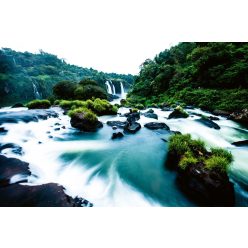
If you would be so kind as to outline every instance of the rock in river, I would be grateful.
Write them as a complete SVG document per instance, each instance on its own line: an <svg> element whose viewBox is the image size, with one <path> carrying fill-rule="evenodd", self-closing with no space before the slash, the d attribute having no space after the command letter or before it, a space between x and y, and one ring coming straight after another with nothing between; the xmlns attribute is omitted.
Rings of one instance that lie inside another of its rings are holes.
<svg viewBox="0 0 248 248"><path fill-rule="evenodd" d="M146 123L144 126L149 129L154 130L161 129L170 130L170 129L165 123L159 122L149 122L151 123Z"/></svg>
<svg viewBox="0 0 248 248"><path fill-rule="evenodd" d="M220 126L211 120L206 118L201 118L196 120L198 122L199 122L204 125L210 128L219 129L220 129Z"/></svg>
<svg viewBox="0 0 248 248"><path fill-rule="evenodd" d="M127 124L127 123L125 120L124 122L120 121L107 121L107 123L106 123L108 126L115 127L123 129Z"/></svg>
<svg viewBox="0 0 248 248"><path fill-rule="evenodd" d="M128 124L124 127L124 131L127 133L133 134L140 130L141 129L141 125L137 122L133 122L131 123L126 123Z"/></svg>

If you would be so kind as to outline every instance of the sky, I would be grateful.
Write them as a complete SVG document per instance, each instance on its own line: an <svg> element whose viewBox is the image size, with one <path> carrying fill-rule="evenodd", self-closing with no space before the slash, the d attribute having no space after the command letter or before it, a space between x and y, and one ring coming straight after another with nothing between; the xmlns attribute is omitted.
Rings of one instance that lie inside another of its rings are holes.
<svg viewBox="0 0 248 248"><path fill-rule="evenodd" d="M40 50L58 55L59 58L63 58L69 63L85 67L91 67L100 71L109 72L138 74L139 66L148 58L154 58L159 52L176 44L180 41L214 40L210 38L219 40L233 37L227 35L236 28L233 19L227 27L222 25L227 21L219 18L218 2L213 1L214 9L211 5L212 0L204 1L196 1L192 0L183 1L175 0L171 1L159 0L80 0L1 0L0 5L1 12L0 17L0 47L8 47L18 51L38 52ZM230 18L230 11L236 11L233 7L228 5L228 0L226 0L223 15ZM199 11L188 12L189 1L193 1L195 6ZM222 2L220 6L223 9Z"/></svg>

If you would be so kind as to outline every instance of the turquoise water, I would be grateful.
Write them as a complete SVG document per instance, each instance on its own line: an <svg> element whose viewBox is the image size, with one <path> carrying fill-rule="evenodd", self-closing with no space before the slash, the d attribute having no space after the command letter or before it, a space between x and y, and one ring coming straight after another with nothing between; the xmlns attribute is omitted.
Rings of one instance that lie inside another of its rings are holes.
<svg viewBox="0 0 248 248"><path fill-rule="evenodd" d="M178 188L175 181L176 175L173 171L168 170L164 165L167 153L168 144L161 139L168 139L169 135L168 131L154 131L143 128L134 135L127 135L123 138L118 140L111 140L112 128L106 125L96 133L82 133L70 127L69 117L63 115L61 109L55 108L59 115L59 119L55 118L37 122L10 124L3 125L10 131L5 135L0 137L0 143L7 143L12 142L23 147L24 155L13 154L8 150L2 151L8 156L15 156L30 163L30 168L33 175L29 179L29 184L40 184L50 182L55 182L64 186L67 193L72 196L80 196L86 198L96 206L195 206ZM248 138L248 131L243 127L229 120L222 118L215 122L222 126L220 130L211 129L195 121L199 117L193 116L186 119L165 119L171 111L164 112L154 108L159 117L158 121L164 121L172 130L184 133L191 133L193 137L205 140L208 146L220 146L230 150L234 156L235 160L230 169L230 178L234 181L237 197L237 205L246 206L248 197L246 186L248 182L248 147L238 148L231 145L232 142ZM105 116L100 118L104 124L109 120L124 120L125 118L114 116ZM139 121L143 127L146 122L156 121L142 116ZM58 122L67 128L57 131L53 130ZM202 111L195 109L193 113L201 113ZM129 112L123 108L119 112ZM50 134L54 138L48 138Z"/></svg>

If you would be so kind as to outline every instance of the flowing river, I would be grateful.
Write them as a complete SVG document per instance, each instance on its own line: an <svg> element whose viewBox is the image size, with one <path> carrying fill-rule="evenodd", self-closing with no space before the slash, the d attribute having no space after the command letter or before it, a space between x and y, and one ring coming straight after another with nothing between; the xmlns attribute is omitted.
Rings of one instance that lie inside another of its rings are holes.
<svg viewBox="0 0 248 248"><path fill-rule="evenodd" d="M130 134L119 140L111 140L112 128L104 124L104 127L95 133L82 133L71 127L69 117L63 114L62 109L54 107L54 111L58 112L60 117L26 123L22 122L2 124L9 131L5 134L0 136L0 144L13 143L22 147L23 153L18 155L10 149L4 149L2 153L10 157L16 157L29 163L32 174L28 179L28 185L34 185L53 182L63 185L67 194L73 197L78 196L85 198L97 206L196 206L178 188L175 181L176 173L167 169L164 165L169 144L162 139L168 140L170 134L166 131L151 131L142 126L148 122L164 122L174 131L179 131L183 133L189 133L195 138L202 138L208 146L218 146L230 150L234 156L234 161L229 171L230 179L235 183L236 201L236 206L248 206L248 200L248 151L248 147L236 147L230 144L236 141L248 139L248 130L234 122L222 117L216 123L221 127L220 131L203 125L195 120L200 118L197 114L211 115L198 109L187 109L191 116L186 119L166 119L172 111L164 111L154 108L154 112L158 115L158 120L153 119L142 116L139 122L143 128L135 134ZM99 118L105 124L109 120L126 120L126 118L117 116L104 116ZM1 112L16 111L24 110L24 108L8 109L0 109ZM119 113L125 113L129 110L125 108L120 108Z"/></svg>

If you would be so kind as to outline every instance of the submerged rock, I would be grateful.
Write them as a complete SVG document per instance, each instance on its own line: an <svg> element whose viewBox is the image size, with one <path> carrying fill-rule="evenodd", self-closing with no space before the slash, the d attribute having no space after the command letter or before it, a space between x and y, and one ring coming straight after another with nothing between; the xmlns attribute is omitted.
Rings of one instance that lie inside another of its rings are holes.
<svg viewBox="0 0 248 248"><path fill-rule="evenodd" d="M131 123L126 123L128 124L124 127L124 131L127 133L133 134L137 132L141 129L141 125L137 122L133 122Z"/></svg>
<svg viewBox="0 0 248 248"><path fill-rule="evenodd" d="M218 120L220 120L220 118L215 116L209 116L208 118L213 121Z"/></svg>
<svg viewBox="0 0 248 248"><path fill-rule="evenodd" d="M240 141L234 142L231 144L239 147L245 146L248 146L248 140L244 140Z"/></svg>
<svg viewBox="0 0 248 248"><path fill-rule="evenodd" d="M170 130L170 129L165 123L159 122L149 122L151 123L147 123L143 126L149 129L154 130L161 129Z"/></svg>
<svg viewBox="0 0 248 248"><path fill-rule="evenodd" d="M107 124L109 126L113 127L122 128L122 129L126 126L128 122L126 121L122 122L124 121L107 121L106 125Z"/></svg>
<svg viewBox="0 0 248 248"><path fill-rule="evenodd" d="M4 151L6 149L11 149L12 152L19 155L22 155L23 153L22 147L21 147L18 145L11 143L6 143L8 144L0 145L0 152Z"/></svg>
<svg viewBox="0 0 248 248"><path fill-rule="evenodd" d="M211 120L210 120L206 118L200 118L202 119L197 119L196 121L210 128L213 128L218 130L219 128L220 130L220 126Z"/></svg>
<svg viewBox="0 0 248 248"><path fill-rule="evenodd" d="M70 122L72 127L76 128L82 131L89 132L94 132L98 130L98 129L103 127L103 125L98 119L94 120L88 119L85 113L83 112L79 113L77 113L72 116Z"/></svg>
<svg viewBox="0 0 248 248"><path fill-rule="evenodd" d="M154 113L144 113L144 116L148 118L158 119L158 115Z"/></svg>
<svg viewBox="0 0 248 248"><path fill-rule="evenodd" d="M113 132L111 139L115 139L124 137L123 133L121 132L115 132L114 134Z"/></svg>
<svg viewBox="0 0 248 248"><path fill-rule="evenodd" d="M0 127L0 135L1 133L4 134L8 132L9 131L4 128L4 127Z"/></svg>
<svg viewBox="0 0 248 248"><path fill-rule="evenodd" d="M0 115L0 125L4 123L17 123L20 121L27 123L30 122L34 121L36 122L39 120L46 120L46 119L54 117L54 118L58 117L58 113L52 110L48 110L41 109L37 110L26 110L15 112L1 112Z"/></svg>

